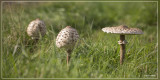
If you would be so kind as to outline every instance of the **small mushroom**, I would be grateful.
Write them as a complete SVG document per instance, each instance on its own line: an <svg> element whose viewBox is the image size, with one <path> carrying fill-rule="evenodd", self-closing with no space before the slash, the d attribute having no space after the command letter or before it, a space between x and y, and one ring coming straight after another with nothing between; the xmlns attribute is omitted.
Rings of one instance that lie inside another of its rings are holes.
<svg viewBox="0 0 160 80"><path fill-rule="evenodd" d="M27 33L32 39L37 40L41 37L39 36L44 36L46 33L46 27L44 22L38 18L35 20L31 21L27 28Z"/></svg>
<svg viewBox="0 0 160 80"><path fill-rule="evenodd" d="M72 26L68 26L66 27L60 31L56 39L56 46L59 48L64 48L67 52L67 64L68 66L69 62L71 55L72 50L73 50L76 43L79 38L79 36L77 30L71 27Z"/></svg>
<svg viewBox="0 0 160 80"><path fill-rule="evenodd" d="M125 35L132 35L143 34L142 30L141 30L137 28L130 28L124 25L121 25L117 27L106 27L102 29L103 32L116 34L120 34L120 41L118 41L118 44L120 44L120 64L123 64L123 62L125 54L125 45L127 42L125 39Z"/></svg>

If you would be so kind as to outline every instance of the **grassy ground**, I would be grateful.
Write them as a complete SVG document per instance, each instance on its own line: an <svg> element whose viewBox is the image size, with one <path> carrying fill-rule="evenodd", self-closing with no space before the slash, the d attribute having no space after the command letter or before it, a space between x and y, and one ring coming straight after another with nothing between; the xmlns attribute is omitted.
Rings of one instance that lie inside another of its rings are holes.
<svg viewBox="0 0 160 80"><path fill-rule="evenodd" d="M74 2L70 3L3 3L2 24L2 59L2 77L5 78L156 78L157 76L157 22L157 14L156 9L157 3L127 3L121 2L115 3L111 2L101 3L77 3ZM66 62L66 53L64 49L58 49L55 45L55 40L57 35L59 31L67 25L69 25L77 29L77 30L80 35L80 44L76 47L72 53L71 63L69 67L67 67ZM136 27L142 29L145 33L142 35L127 35L125 39L129 42L126 46L126 52L124 64L120 66L119 60L119 56L120 46L118 45L119 35L109 34L102 32L101 28L108 26L115 26L125 24L131 27ZM39 18L44 21L47 27L47 33L37 44L33 45L31 39L26 33L26 29L30 21L35 20L33 19Z"/></svg>

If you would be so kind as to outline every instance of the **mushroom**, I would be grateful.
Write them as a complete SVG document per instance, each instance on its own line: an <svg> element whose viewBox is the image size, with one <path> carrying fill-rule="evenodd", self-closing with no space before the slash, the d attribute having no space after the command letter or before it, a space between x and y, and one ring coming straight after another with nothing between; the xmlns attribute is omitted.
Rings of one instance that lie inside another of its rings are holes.
<svg viewBox="0 0 160 80"><path fill-rule="evenodd" d="M59 48L64 48L67 52L67 66L69 63L70 59L72 50L73 50L76 43L79 38L79 36L77 30L71 27L72 26L68 26L66 27L60 31L56 39L56 46Z"/></svg>
<svg viewBox="0 0 160 80"><path fill-rule="evenodd" d="M120 44L120 64L123 64L123 62L125 55L125 45L127 42L125 39L125 35L132 35L143 34L142 30L141 30L137 28L130 28L124 25L121 25L117 27L108 27L102 28L102 31L108 33L120 34L120 41L118 41L118 44Z"/></svg>
<svg viewBox="0 0 160 80"><path fill-rule="evenodd" d="M44 22L38 18L37 19L30 22L27 28L27 34L34 40L39 40L40 36L44 36L46 33L46 27Z"/></svg>

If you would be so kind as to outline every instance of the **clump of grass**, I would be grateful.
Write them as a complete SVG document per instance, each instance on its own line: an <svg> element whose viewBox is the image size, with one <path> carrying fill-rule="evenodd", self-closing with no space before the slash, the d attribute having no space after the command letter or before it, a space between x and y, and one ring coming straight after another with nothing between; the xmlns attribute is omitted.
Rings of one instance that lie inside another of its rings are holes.
<svg viewBox="0 0 160 80"><path fill-rule="evenodd" d="M156 3L99 3L57 3L59 2L51 3L43 3L45 4L37 3L31 3L15 3L9 4L9 6L7 2L3 3L2 24L2 62L2 77L5 78L157 78L157 46L156 13ZM120 24L124 24L141 28L143 30L144 34L140 36L127 36L126 38L130 44L127 44L126 58L123 65L119 66L119 45L116 43L119 39L118 35L105 34L101 31L101 27L118 25ZM71 26L77 29L81 39L81 44L73 50L70 68L66 68L66 54L62 54L66 51L60 50L55 46L55 39L60 29L68 25L72 25ZM26 33L26 29L30 21L37 18L37 17L43 19L46 24L47 30L46 35L35 45L31 45L32 42ZM147 75L156 75L154 76L145 76ZM32 48L34 51L30 51Z"/></svg>

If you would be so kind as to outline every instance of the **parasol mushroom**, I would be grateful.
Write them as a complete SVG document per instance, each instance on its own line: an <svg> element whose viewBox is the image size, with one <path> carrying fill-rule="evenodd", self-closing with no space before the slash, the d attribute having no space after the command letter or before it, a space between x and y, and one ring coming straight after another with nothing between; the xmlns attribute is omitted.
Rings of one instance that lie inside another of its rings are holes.
<svg viewBox="0 0 160 80"><path fill-rule="evenodd" d="M27 33L32 39L37 41L40 37L40 36L44 36L46 33L46 27L44 22L38 18L35 20L31 21L27 28Z"/></svg>
<svg viewBox="0 0 160 80"><path fill-rule="evenodd" d="M118 44L120 44L120 64L123 64L123 62L125 54L125 45L127 42L125 39L125 35L132 35L143 34L142 30L141 30L137 28L130 28L124 25L121 25L117 27L108 27L102 28L102 31L107 33L120 34L120 41L118 41Z"/></svg>
<svg viewBox="0 0 160 80"><path fill-rule="evenodd" d="M59 48L64 48L67 52L67 66L69 64L69 60L70 60L71 53L76 43L79 38L79 36L77 30L71 27L72 26L68 26L66 27L60 31L56 39L56 46Z"/></svg>

